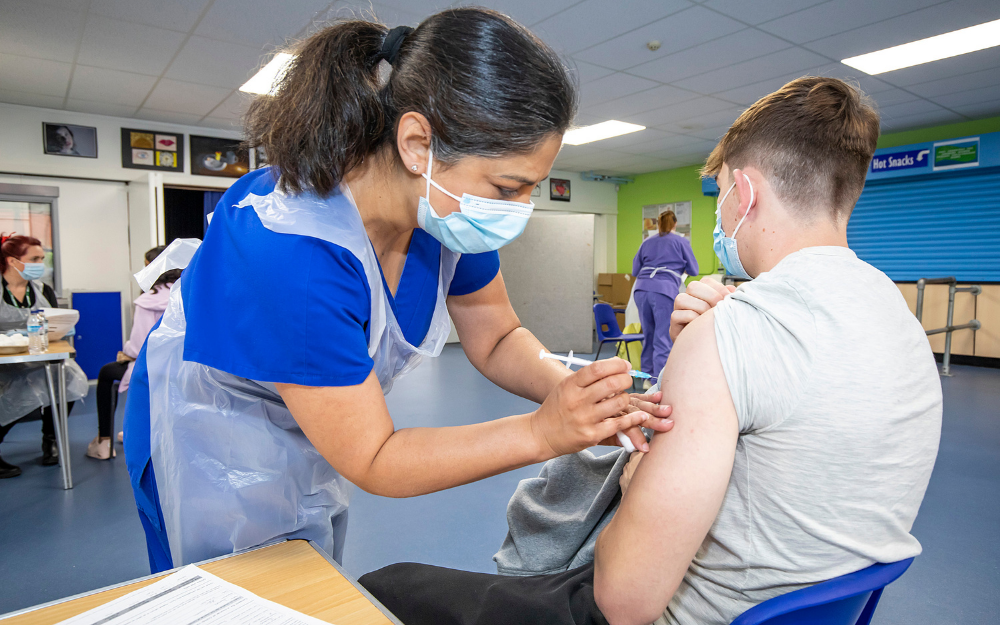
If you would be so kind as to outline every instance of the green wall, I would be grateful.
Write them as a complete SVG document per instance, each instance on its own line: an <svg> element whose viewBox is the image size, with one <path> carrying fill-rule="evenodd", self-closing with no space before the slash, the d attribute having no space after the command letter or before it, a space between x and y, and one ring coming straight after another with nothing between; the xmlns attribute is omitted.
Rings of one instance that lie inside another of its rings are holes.
<svg viewBox="0 0 1000 625"><path fill-rule="evenodd" d="M617 241L617 272L622 273L631 273L633 259L642 241L642 209L643 205L688 201L692 201L692 218L691 241L702 275L715 272L717 260L712 248L712 234L715 223L716 198L703 196L699 174L700 164L681 168L637 175L634 182L619 186L618 196Z"/></svg>
<svg viewBox="0 0 1000 625"><path fill-rule="evenodd" d="M642 240L642 205L692 201L692 244L702 275L715 273L719 263L712 249L712 233L715 223L715 198L703 196L698 174L701 164L686 167L637 175L634 182L620 186L618 194L617 238L617 272L630 273L634 256ZM922 142L941 140L983 133L1000 131L1000 116L985 119L882 135L877 146L883 148Z"/></svg>

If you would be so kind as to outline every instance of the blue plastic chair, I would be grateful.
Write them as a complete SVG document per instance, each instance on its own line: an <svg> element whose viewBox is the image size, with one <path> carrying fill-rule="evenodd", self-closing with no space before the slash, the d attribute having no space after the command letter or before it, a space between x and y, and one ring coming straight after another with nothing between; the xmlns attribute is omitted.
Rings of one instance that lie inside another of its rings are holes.
<svg viewBox="0 0 1000 625"><path fill-rule="evenodd" d="M643 341L643 334L623 334L619 326L612 306L605 303L595 303L593 307L595 317L597 334L599 342L599 348L594 360L598 360L604 343L609 342L616 343L616 354L622 342L626 343L626 354L631 358L627 343L633 341Z"/></svg>
<svg viewBox="0 0 1000 625"><path fill-rule="evenodd" d="M748 610L733 621L730 625L869 625L885 586L899 578L913 562L911 558L899 562L873 565L868 568L770 599Z"/></svg>

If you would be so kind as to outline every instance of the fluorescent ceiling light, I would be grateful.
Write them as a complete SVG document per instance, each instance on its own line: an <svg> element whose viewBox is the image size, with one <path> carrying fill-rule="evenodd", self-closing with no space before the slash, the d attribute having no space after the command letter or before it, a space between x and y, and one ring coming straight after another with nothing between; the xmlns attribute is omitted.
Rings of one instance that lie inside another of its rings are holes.
<svg viewBox="0 0 1000 625"><path fill-rule="evenodd" d="M644 126L614 120L610 120L598 124L571 129L564 134L563 143L571 145L579 145L613 137L644 130Z"/></svg>
<svg viewBox="0 0 1000 625"><path fill-rule="evenodd" d="M249 80L239 88L239 91L249 93L264 95L273 93L273 89L277 81L287 68L294 56L287 53L279 53L273 57L271 61L260 70Z"/></svg>
<svg viewBox="0 0 1000 625"><path fill-rule="evenodd" d="M1000 19L982 24L870 53L842 60L841 62L869 74L874 75L968 53L1000 45Z"/></svg>

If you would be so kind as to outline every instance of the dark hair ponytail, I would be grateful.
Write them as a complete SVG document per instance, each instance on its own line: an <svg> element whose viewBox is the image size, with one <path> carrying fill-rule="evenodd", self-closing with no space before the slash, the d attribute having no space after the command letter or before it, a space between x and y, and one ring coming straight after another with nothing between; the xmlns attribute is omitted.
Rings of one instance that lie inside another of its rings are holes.
<svg viewBox="0 0 1000 625"><path fill-rule="evenodd" d="M263 146L285 192L296 193L311 190L324 197L336 189L347 172L381 149L394 144L398 117L412 110L426 116L431 126L435 159L445 163L469 155L492 157L531 151L548 137L566 131L576 112L576 89L561 61L552 50L523 27L499 12L478 8L449 9L428 18L394 46L392 72L380 84L379 69L387 27L368 21L344 21L322 30L305 41L271 96L259 96L250 106L245 117L248 147Z"/></svg>

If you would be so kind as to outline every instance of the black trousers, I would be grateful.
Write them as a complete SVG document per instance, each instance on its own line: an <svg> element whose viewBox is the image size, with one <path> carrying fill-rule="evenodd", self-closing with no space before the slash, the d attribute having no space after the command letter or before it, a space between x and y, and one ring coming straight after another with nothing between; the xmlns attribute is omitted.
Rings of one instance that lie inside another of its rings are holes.
<svg viewBox="0 0 1000 625"><path fill-rule="evenodd" d="M18 423L36 420L42 420L42 426L41 426L43 438L51 440L55 440L55 433L53 415L51 407L41 407L34 410L23 417L5 426L0 426L0 443L2 443L7 433ZM67 415L71 413L72 408L75 402L68 402L67 407Z"/></svg>
<svg viewBox="0 0 1000 625"><path fill-rule="evenodd" d="M594 564L588 565L562 573L527 577L513 577L470 572L414 563L402 563L389 566L360 577L360 583L406 625L608 625L594 599L593 584Z"/></svg>
<svg viewBox="0 0 1000 625"><path fill-rule="evenodd" d="M111 362L105 365L99 370L98 382L96 392L99 433L99 437L111 437L114 424L114 409L117 403L115 396L117 392L114 386L114 382L120 382L123 378L128 367L128 363Z"/></svg>

